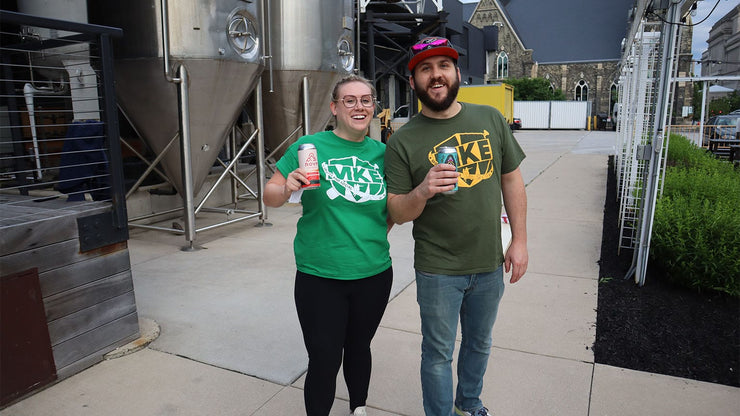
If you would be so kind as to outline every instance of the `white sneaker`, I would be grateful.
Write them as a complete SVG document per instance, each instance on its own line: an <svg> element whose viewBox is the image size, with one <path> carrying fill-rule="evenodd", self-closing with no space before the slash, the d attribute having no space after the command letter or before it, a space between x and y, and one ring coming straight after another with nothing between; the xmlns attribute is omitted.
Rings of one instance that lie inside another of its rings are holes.
<svg viewBox="0 0 740 416"><path fill-rule="evenodd" d="M355 408L354 412L350 413L350 416L367 416L366 407L364 406L360 406L356 408Z"/></svg>

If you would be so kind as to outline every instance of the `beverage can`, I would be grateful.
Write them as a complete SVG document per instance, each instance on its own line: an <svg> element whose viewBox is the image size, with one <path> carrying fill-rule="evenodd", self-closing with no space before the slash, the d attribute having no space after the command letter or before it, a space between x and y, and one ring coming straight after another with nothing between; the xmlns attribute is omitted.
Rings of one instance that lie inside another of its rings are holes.
<svg viewBox="0 0 740 416"><path fill-rule="evenodd" d="M459 165L458 160L458 156L456 148L447 146L443 146L438 148L436 156L437 160L439 164L445 163L453 165L457 168ZM458 185L457 182L452 190L443 192L445 194L451 194L455 193L458 189Z"/></svg>
<svg viewBox="0 0 740 416"><path fill-rule="evenodd" d="M310 182L309 184L302 184L302 189L307 190L316 189L320 187L320 177L317 153L315 145L308 143L304 143L298 146L298 157L299 167L305 170L307 178Z"/></svg>

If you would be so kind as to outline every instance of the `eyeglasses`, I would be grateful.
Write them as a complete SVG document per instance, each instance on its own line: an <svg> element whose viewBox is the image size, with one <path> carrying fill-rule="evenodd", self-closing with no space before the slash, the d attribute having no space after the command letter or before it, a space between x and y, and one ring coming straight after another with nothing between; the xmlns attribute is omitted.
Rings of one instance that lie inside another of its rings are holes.
<svg viewBox="0 0 740 416"><path fill-rule="evenodd" d="M444 38L434 37L422 39L419 43L415 44L411 47L412 53L415 55L425 50L442 46L452 47L448 39Z"/></svg>
<svg viewBox="0 0 740 416"><path fill-rule="evenodd" d="M359 98L355 96L348 95L341 98L343 99L337 100L342 102L346 108L353 108L357 105L358 101L362 107L370 108L374 106L375 102L375 98L371 95L364 95Z"/></svg>

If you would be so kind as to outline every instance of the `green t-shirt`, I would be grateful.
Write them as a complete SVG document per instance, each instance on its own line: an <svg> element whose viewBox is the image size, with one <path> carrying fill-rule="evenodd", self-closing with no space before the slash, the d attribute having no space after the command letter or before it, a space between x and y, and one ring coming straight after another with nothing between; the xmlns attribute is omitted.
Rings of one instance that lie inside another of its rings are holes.
<svg viewBox="0 0 740 416"><path fill-rule="evenodd" d="M418 114L393 134L388 141L385 164L388 193L405 195L422 182L430 168L436 164L435 152L438 147L451 146L457 149L460 174L457 193L451 194L438 194L428 200L422 214L414 220L413 235L415 242L415 269L431 273L458 275L489 272L500 267L504 259L501 238L501 174L515 170L524 158L524 153L514 138L506 121L497 109L487 106L462 103L461 112L449 119L434 119Z"/></svg>
<svg viewBox="0 0 740 416"><path fill-rule="evenodd" d="M297 150L301 143L312 143L316 146L320 173L320 189L304 190L301 199L303 214L298 222L294 246L297 269L302 272L322 277L346 280L365 278L379 273L391 266L387 229L386 185L384 178L384 160L385 144L367 137L361 142L353 142L340 138L330 131L326 131L302 137L288 148L276 165L285 178L298 167Z"/></svg>

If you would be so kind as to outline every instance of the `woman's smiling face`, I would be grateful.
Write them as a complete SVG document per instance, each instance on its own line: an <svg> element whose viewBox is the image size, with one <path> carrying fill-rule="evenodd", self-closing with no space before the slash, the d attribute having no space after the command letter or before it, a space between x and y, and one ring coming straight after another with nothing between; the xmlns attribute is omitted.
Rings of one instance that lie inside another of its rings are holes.
<svg viewBox="0 0 740 416"><path fill-rule="evenodd" d="M330 107L337 120L337 125L336 129L337 133L344 132L353 136L360 135L360 137L364 137L374 114L375 101L369 86L360 81L352 81L340 86L337 96L337 101L331 102ZM354 106L348 108L347 105L354 103ZM369 108L364 105L370 104Z"/></svg>

